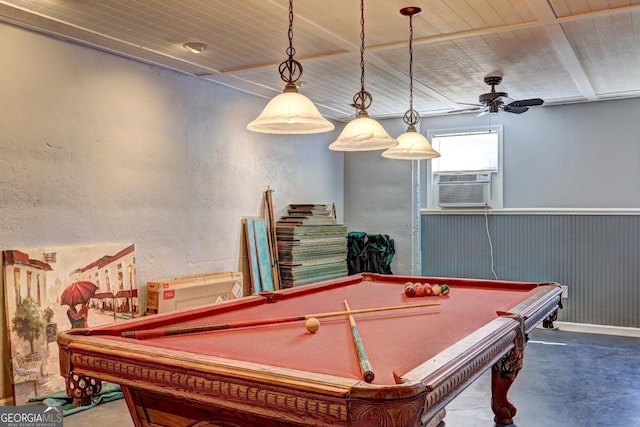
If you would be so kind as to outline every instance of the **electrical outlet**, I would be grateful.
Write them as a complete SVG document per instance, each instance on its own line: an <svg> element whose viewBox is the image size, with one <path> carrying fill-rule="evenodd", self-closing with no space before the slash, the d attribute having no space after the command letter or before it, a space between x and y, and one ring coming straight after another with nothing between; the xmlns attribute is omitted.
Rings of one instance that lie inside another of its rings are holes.
<svg viewBox="0 0 640 427"><path fill-rule="evenodd" d="M568 286L566 285L561 285L562 292L561 297L561 298L566 299L568 298Z"/></svg>

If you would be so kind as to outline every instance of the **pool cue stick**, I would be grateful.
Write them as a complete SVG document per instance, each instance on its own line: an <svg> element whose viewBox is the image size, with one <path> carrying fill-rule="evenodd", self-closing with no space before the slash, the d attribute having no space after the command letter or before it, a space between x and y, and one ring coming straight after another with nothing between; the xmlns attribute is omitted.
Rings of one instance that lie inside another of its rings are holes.
<svg viewBox="0 0 640 427"><path fill-rule="evenodd" d="M353 340L356 350L362 374L365 382L370 383L374 380L375 376L370 362L369 357L361 337L356 323L353 314L349 314L348 317L351 329ZM344 306L347 311L351 311L347 301L344 299Z"/></svg>
<svg viewBox="0 0 640 427"><path fill-rule="evenodd" d="M394 306L359 309L348 311L327 312L314 314L291 316L286 316L277 318L259 319L207 325L160 328L142 330L122 331L121 336L126 338L145 339L167 336L182 335L204 332L223 330L283 323L306 320L313 317L318 318L336 317L351 314L358 314L376 312L397 310L439 305L441 302L428 302L428 303Z"/></svg>

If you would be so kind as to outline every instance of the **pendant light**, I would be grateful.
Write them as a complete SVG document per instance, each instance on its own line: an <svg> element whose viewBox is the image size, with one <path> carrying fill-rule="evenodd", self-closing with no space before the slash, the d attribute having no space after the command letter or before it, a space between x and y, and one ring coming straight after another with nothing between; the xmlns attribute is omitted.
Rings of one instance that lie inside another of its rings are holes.
<svg viewBox="0 0 640 427"><path fill-rule="evenodd" d="M293 0L289 0L289 25L288 34L289 46L286 51L288 58L279 65L280 78L286 83L283 92L272 99L267 105L261 114L247 126L250 131L273 134L308 134L326 132L335 129L334 124L324 118L313 103L306 97L298 92L296 82L301 78L303 70L302 65L294 59L295 51L293 47Z"/></svg>
<svg viewBox="0 0 640 427"><path fill-rule="evenodd" d="M408 126L407 131L397 138L399 144L383 152L382 156L386 158L406 160L413 160L430 159L440 157L440 153L434 150L426 137L416 131L415 125L419 122L420 118L419 114L413 109L413 74L412 70L413 60L412 42L413 38L413 29L412 20L413 16L421 12L421 8L417 7L407 7L400 10L400 13L405 16L409 16L409 26L410 30L409 45L409 77L410 81L409 90L410 94L409 99L410 108L404 115L403 120Z"/></svg>
<svg viewBox="0 0 640 427"><path fill-rule="evenodd" d="M358 111L357 118L348 123L336 141L329 145L329 149L336 151L366 151L379 150L391 147L399 143L385 131L381 124L369 117L366 110L372 104L372 95L364 90L364 77L365 73L364 62L364 0L361 0L361 43L360 56L361 78L361 90L354 95L353 102Z"/></svg>

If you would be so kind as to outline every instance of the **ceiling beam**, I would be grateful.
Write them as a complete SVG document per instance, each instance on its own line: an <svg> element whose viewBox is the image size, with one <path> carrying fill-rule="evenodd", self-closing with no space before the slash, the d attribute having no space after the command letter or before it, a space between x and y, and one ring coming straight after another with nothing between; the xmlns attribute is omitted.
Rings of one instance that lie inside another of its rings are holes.
<svg viewBox="0 0 640 427"><path fill-rule="evenodd" d="M588 101L596 101L598 99L591 83L577 57L573 48L568 40L559 20L556 16L552 8L546 0L529 0L530 6L543 25L543 28L551 40L557 53L578 89ZM588 17L592 19L596 16L608 15L608 13L599 14L595 12L586 14L575 16L570 20L583 19ZM566 19L561 22L566 22Z"/></svg>

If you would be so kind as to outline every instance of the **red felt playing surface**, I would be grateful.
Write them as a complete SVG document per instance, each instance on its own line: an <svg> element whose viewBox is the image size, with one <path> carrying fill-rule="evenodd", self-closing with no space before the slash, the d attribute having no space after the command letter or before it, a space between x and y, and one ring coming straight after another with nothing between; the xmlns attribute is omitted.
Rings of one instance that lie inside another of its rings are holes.
<svg viewBox="0 0 640 427"><path fill-rule="evenodd" d="M376 376L373 384L395 384L393 372L402 375L496 318L496 311L507 311L535 293L535 286L504 286L481 283L476 286L450 284L450 295L418 299L405 297L403 287L404 281L392 281L360 281L356 283L283 299L273 303L246 304L246 308L216 312L212 315L195 316L188 320L173 321L169 326L201 325L286 316L310 314L343 310L343 301L347 300L352 310L431 301L441 302L439 306L354 315ZM240 329L174 336L144 340L144 344L161 349L171 349L262 364L358 379L361 375L347 316L320 319L320 330L313 335L306 331L304 321Z"/></svg>

